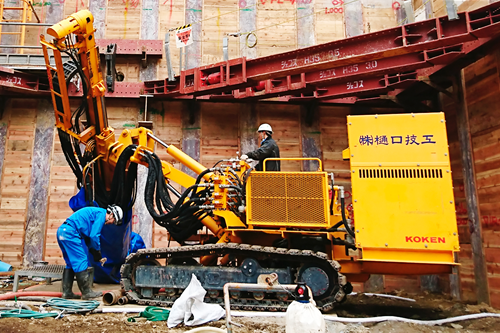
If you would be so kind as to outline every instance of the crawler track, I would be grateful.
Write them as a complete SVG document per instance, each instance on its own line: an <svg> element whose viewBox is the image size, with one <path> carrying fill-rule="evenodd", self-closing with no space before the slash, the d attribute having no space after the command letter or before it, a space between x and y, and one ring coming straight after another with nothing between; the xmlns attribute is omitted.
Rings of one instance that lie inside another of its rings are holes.
<svg viewBox="0 0 500 333"><path fill-rule="evenodd" d="M146 279L144 275L136 274L137 270L146 269L141 265L149 263L157 259L165 259L169 262L182 262L209 255L214 255L221 257L228 255L232 258L249 258L256 260L261 267L261 273L271 272L275 269L284 273L280 275L279 283L296 283L302 267L314 267L307 272L312 282L317 277L326 281L324 288L325 292L316 302L319 309L323 311L328 311L332 309L335 303L342 302L352 288L343 275L339 273L340 267L339 263L333 260L329 260L325 253L301 250L258 246L243 244L230 243L226 244L213 244L151 249L144 249L128 256L126 261L121 270L122 276L121 285L129 300L142 304L161 306L171 306L187 285L178 272L182 270L183 274L195 274L209 292L205 298L205 302L224 304L222 290L223 285L228 282L249 282L248 278L238 281L225 281L222 277L219 284L211 290L207 288L204 280L207 274L223 274L230 271L239 273L244 270L241 265L235 266L220 266L206 267L198 265L185 265L149 266ZM231 309L278 311L285 311L289 303L293 301L293 297L287 297L283 289L278 287L274 290L265 293L264 298L254 297L251 290L242 290L231 302ZM157 282L150 282L149 277L162 279L161 285ZM288 277L289 281L285 281L287 276L286 272L292 272ZM278 267L270 267L278 263ZM168 292L163 291L164 287Z"/></svg>

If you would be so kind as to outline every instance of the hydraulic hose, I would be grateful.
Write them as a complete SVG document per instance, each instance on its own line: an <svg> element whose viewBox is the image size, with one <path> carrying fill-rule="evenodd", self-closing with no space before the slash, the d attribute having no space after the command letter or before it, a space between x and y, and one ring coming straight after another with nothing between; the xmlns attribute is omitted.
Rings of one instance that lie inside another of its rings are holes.
<svg viewBox="0 0 500 333"><path fill-rule="evenodd" d="M347 232L353 237L355 237L355 235L353 231L350 227L347 221L345 214L345 203L343 195L342 194L341 201L341 208L342 220Z"/></svg>

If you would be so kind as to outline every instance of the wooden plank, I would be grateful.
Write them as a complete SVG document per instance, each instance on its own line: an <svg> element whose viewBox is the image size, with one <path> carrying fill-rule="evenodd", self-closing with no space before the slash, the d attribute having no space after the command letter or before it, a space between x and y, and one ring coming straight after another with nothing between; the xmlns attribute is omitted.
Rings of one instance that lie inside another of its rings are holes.
<svg viewBox="0 0 500 333"><path fill-rule="evenodd" d="M295 5L290 2L279 3L277 2L266 2L257 6L257 30L256 32L258 40L257 45L257 56L259 57L293 50L297 48L297 39L296 12Z"/></svg>
<svg viewBox="0 0 500 333"><path fill-rule="evenodd" d="M50 176L50 161L52 154L54 132L53 119L53 105L47 100L41 99L37 111L37 117L34 142L33 157L33 165L31 169L31 180L29 194L27 216L25 230L26 230L24 246L24 264L31 266L34 261L39 261L43 259L45 227L47 218Z"/></svg>
<svg viewBox="0 0 500 333"><path fill-rule="evenodd" d="M480 214L476 188L476 183L474 171L474 160L472 154L472 146L470 134L467 101L465 95L465 85L462 71L455 76L455 81L454 88L457 93L458 100L457 111L457 124L460 144L462 148L462 159L467 208L469 216L469 225L471 229L471 243L474 261L474 272L477 288L476 290L478 302L490 303L487 276L486 262L483 251Z"/></svg>
<svg viewBox="0 0 500 333"><path fill-rule="evenodd" d="M319 44L346 38L346 32L344 18L344 11L342 6L338 5L333 5L333 3L329 1L325 3L318 1L314 1L314 6L316 29L316 42ZM349 1L350 4L353 1Z"/></svg>
<svg viewBox="0 0 500 333"><path fill-rule="evenodd" d="M223 38L227 37L227 33L233 33L237 32L239 12L238 8L239 4L239 0L227 0L223 1L217 0L204 0L203 4L202 41L202 64L207 65L223 61ZM239 46L237 41L233 37L229 37L228 52L230 58L236 58L239 54Z"/></svg>
<svg viewBox="0 0 500 333"><path fill-rule="evenodd" d="M139 39L140 35L141 17L141 0L108 0L106 19L106 29L105 38L110 39Z"/></svg>

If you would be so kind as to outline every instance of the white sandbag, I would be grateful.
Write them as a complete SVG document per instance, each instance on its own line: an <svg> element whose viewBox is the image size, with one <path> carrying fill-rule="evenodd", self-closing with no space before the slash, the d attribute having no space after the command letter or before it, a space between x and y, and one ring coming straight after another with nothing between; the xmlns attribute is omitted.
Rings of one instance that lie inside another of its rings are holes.
<svg viewBox="0 0 500 333"><path fill-rule="evenodd" d="M192 278L188 286L181 295L174 303L171 309L167 323L168 327L170 328L174 327L183 322L188 326L200 325L212 321L218 320L225 316L225 311L220 305L203 303L206 291L193 273Z"/></svg>
<svg viewBox="0 0 500 333"><path fill-rule="evenodd" d="M288 307L286 313L286 333L326 333L326 328L325 321L319 309L310 302L304 303L293 301Z"/></svg>

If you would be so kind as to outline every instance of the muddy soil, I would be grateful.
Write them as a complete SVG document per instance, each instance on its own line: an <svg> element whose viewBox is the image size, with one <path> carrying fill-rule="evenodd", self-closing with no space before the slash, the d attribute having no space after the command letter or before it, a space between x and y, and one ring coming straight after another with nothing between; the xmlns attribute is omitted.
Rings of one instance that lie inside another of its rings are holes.
<svg viewBox="0 0 500 333"><path fill-rule="evenodd" d="M422 320L439 319L461 315L485 312L500 313L499 311L484 305L468 305L453 301L447 297L432 295L414 296L416 302L412 302L362 295L352 296L344 303L329 314L341 317L360 318L389 315ZM38 319L28 319L0 318L0 333L15 333L19 332L34 333L44 332L51 333L87 332L104 333L118 333L129 332L133 333L152 332L187 332L194 328L182 326L172 329L167 328L166 322L149 322L141 320L134 323L127 322L127 318L136 314L90 314L86 315L69 315L57 320L52 318ZM500 318L482 318L482 319L463 321L441 326L428 326L397 322L386 322L366 324L344 324L327 321L327 328L329 333L338 332L350 333L403 332L407 333L422 332L428 333L449 332L500 332ZM241 328L233 326L233 333L266 333L285 332L285 317L258 317L259 312L255 312L255 318L233 317L234 321L243 325ZM205 325L225 329L225 319Z"/></svg>

